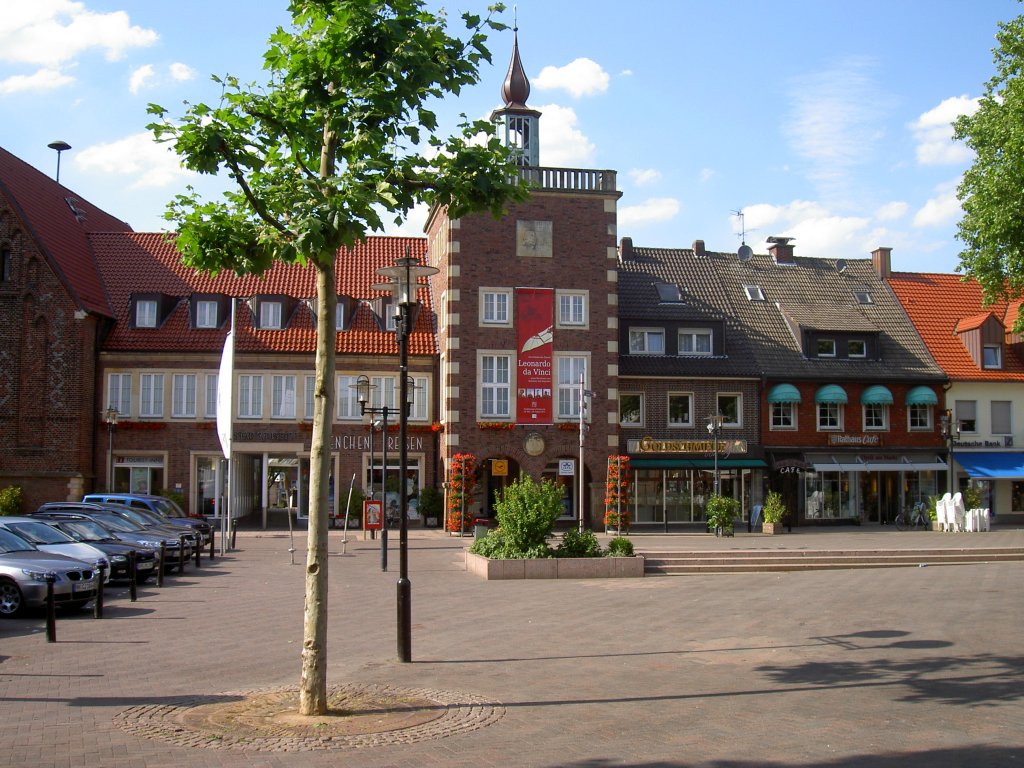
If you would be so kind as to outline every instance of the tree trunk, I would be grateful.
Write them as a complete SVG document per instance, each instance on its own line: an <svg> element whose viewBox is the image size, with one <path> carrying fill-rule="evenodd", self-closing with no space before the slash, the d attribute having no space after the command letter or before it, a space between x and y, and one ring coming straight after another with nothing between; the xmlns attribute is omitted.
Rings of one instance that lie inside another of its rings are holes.
<svg viewBox="0 0 1024 768"><path fill-rule="evenodd" d="M327 711L326 663L327 659L328 581L327 541L328 537L328 495L331 466L331 438L335 396L334 382L336 338L335 325L335 310L337 303L335 280L335 260L332 252L317 264L317 330L314 393L314 416L310 455L310 473L308 539L305 585L304 619L299 711L301 715L320 715Z"/></svg>

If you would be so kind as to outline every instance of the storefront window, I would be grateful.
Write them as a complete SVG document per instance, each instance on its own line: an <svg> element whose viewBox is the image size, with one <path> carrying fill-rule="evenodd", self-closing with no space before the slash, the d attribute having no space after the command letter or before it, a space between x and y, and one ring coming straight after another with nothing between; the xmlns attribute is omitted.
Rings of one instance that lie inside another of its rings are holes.
<svg viewBox="0 0 1024 768"><path fill-rule="evenodd" d="M827 472L807 476L805 483L805 515L808 520L839 519L858 517L850 487L848 472Z"/></svg>

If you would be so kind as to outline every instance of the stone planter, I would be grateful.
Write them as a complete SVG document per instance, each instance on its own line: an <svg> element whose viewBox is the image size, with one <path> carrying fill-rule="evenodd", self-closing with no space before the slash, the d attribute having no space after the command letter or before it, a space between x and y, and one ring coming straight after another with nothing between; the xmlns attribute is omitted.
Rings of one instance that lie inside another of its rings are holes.
<svg viewBox="0 0 1024 768"><path fill-rule="evenodd" d="M465 555L467 571L488 580L551 579L618 578L637 578L644 576L644 560L643 556L625 557L574 558L514 559L489 559L466 551Z"/></svg>
<svg viewBox="0 0 1024 768"><path fill-rule="evenodd" d="M762 533L766 535L774 535L784 533L784 524L780 522L774 523L764 522L762 525Z"/></svg>

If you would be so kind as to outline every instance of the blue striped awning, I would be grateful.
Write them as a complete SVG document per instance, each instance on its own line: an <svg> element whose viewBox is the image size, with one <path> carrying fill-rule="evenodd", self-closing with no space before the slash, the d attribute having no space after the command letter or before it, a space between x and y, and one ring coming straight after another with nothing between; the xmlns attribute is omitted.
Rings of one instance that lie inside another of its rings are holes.
<svg viewBox="0 0 1024 768"><path fill-rule="evenodd" d="M773 386L767 395L767 403L801 403L801 395L798 389L793 385L785 383Z"/></svg>
<svg viewBox="0 0 1024 768"><path fill-rule="evenodd" d="M841 386L832 384L823 386L816 391L815 398L815 402L819 404L824 403L833 403L844 404L848 403L848 397L846 392Z"/></svg>
<svg viewBox="0 0 1024 768"><path fill-rule="evenodd" d="M861 399L861 404L872 405L892 405L894 401L893 396L890 390L884 386L880 385L873 385L868 387L862 392Z"/></svg>
<svg viewBox="0 0 1024 768"><path fill-rule="evenodd" d="M906 396L906 405L929 405L933 406L938 405L938 399L935 393L930 387L922 386L917 386L910 390Z"/></svg>

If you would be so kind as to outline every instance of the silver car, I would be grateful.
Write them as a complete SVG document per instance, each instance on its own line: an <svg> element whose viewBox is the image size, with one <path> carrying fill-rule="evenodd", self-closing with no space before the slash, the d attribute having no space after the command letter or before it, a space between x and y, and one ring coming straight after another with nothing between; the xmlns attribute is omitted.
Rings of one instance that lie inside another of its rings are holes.
<svg viewBox="0 0 1024 768"><path fill-rule="evenodd" d="M45 604L48 578L53 578L54 603L59 606L78 609L83 607L97 595L98 577L93 565L58 554L42 552L24 539L6 530L0 530L0 617L15 616L27 607L38 607Z"/></svg>
<svg viewBox="0 0 1024 768"><path fill-rule="evenodd" d="M38 520L26 517L7 516L0 518L0 527L5 529L25 539L44 552L62 555L95 565L98 569L101 563L106 573L105 583L109 581L111 574L110 562L103 551L89 544L77 541L66 533Z"/></svg>

